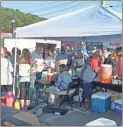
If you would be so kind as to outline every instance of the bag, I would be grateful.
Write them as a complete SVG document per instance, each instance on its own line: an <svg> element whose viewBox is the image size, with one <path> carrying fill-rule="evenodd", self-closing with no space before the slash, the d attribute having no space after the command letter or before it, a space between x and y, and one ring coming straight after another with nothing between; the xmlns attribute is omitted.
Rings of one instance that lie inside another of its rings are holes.
<svg viewBox="0 0 123 127"><path fill-rule="evenodd" d="M42 75L42 72L37 72L36 75L36 80L40 80Z"/></svg>
<svg viewBox="0 0 123 127"><path fill-rule="evenodd" d="M46 106L47 107L42 108L43 113L52 113L56 114L63 115L67 114L68 110L66 109L55 108Z"/></svg>

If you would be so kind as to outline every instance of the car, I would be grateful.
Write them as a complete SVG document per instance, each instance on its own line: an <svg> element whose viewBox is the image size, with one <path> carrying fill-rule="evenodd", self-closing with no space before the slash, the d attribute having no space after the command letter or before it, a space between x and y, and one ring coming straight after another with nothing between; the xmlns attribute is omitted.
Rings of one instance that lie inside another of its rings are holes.
<svg viewBox="0 0 123 127"><path fill-rule="evenodd" d="M47 125L44 123L40 123L38 119L35 115L31 114L31 113L20 110L10 107L1 104L1 126L36 126Z"/></svg>

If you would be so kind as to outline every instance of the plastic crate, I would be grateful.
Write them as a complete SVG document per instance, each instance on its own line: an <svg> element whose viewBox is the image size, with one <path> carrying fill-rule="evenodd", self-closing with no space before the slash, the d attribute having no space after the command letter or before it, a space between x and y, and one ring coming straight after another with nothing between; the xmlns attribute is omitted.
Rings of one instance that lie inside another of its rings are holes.
<svg viewBox="0 0 123 127"><path fill-rule="evenodd" d="M122 115L122 99L118 99L120 100L115 100L115 105L114 110L117 114Z"/></svg>

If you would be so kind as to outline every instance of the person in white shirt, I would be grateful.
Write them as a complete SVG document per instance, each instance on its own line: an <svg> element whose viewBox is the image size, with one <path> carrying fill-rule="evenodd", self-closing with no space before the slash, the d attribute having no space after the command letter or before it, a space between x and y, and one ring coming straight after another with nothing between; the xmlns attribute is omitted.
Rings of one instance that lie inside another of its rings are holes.
<svg viewBox="0 0 123 127"><path fill-rule="evenodd" d="M45 48L43 54L43 56L45 64L44 70L47 70L47 68L51 68L54 69L55 67L55 59L53 58L52 51L49 50L49 52L47 48Z"/></svg>
<svg viewBox="0 0 123 127"><path fill-rule="evenodd" d="M4 49L5 48L1 47L1 92L7 92L12 91L12 87L13 89L12 85L13 79L12 75L13 69L11 62L5 58L4 59L5 53Z"/></svg>
<svg viewBox="0 0 123 127"><path fill-rule="evenodd" d="M36 66L37 64L36 71L36 79L41 79L41 75L44 68L44 61L43 57L41 53L42 53L42 47L38 45L37 44L36 49L33 53L32 51L32 59L36 61Z"/></svg>
<svg viewBox="0 0 123 127"><path fill-rule="evenodd" d="M19 69L20 83L20 93L21 105L21 109L27 108L30 104L30 98L29 100L30 96L29 94L30 90L30 84L31 78L30 80L31 70L31 61L32 63L31 55L30 51L27 49L23 49L21 56L21 60L19 65ZM24 106L24 102L26 101L25 108Z"/></svg>

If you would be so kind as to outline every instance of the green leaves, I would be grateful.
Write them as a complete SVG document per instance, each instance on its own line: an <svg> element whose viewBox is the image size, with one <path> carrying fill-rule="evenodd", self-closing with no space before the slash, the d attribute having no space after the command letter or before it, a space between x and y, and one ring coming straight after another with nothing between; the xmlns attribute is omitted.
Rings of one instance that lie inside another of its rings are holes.
<svg viewBox="0 0 123 127"><path fill-rule="evenodd" d="M2 6L0 17L0 29L7 29L12 27L11 24L11 20L14 19L16 20L16 27L20 27L31 24L36 23L41 21L46 20L45 18L30 14L29 13L25 14L19 10L17 8L16 10L8 8L3 8Z"/></svg>

